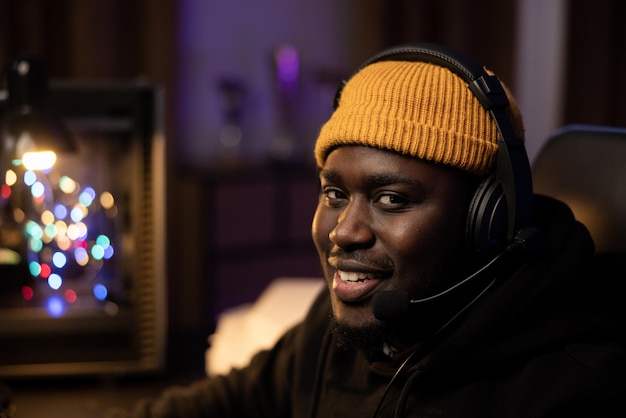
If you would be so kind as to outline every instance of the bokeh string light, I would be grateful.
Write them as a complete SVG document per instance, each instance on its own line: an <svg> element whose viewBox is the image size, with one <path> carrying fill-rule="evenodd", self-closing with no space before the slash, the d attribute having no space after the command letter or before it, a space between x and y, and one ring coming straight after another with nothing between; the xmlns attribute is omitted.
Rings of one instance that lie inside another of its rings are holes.
<svg viewBox="0 0 626 418"><path fill-rule="evenodd" d="M84 186L68 175L56 175L51 171L31 170L16 164L14 168L7 170L0 192L0 198L5 207L12 198L12 215L16 223L23 225L23 234L26 244L25 263L32 280L21 287L21 298L25 304L45 307L49 315L54 317L63 315L69 306L80 304L87 306L94 303L112 303L106 299L110 294L109 284L112 278L106 276L105 264L115 256L114 239L111 235L116 230L103 224L114 222L117 211L113 194L107 190L99 194L89 185ZM107 308L107 312L116 311Z"/></svg>

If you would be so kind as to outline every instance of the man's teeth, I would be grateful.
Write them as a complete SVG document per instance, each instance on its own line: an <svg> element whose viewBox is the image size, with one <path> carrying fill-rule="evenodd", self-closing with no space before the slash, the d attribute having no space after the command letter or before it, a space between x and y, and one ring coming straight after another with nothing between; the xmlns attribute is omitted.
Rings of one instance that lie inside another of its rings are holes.
<svg viewBox="0 0 626 418"><path fill-rule="evenodd" d="M340 278L343 282L352 282L354 283L359 281L363 281L369 278L368 277L365 273L350 272L338 271L338 274Z"/></svg>

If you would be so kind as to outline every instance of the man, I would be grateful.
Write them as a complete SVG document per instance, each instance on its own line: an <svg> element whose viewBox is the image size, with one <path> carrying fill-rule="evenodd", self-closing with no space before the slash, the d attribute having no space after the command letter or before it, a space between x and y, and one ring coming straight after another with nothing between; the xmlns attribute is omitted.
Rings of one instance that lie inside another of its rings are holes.
<svg viewBox="0 0 626 418"><path fill-rule="evenodd" d="M388 50L368 61L339 89L336 110L321 131L314 149L322 188L311 231L329 289L319 296L304 321L286 334L272 350L260 352L247 368L168 392L158 401L138 404L135 417L496 417L625 416L626 355L617 340L623 329L620 317L589 268L594 252L592 238L564 204L544 197L533 197L520 114L510 94L495 77L461 56L433 45L410 45Z"/></svg>

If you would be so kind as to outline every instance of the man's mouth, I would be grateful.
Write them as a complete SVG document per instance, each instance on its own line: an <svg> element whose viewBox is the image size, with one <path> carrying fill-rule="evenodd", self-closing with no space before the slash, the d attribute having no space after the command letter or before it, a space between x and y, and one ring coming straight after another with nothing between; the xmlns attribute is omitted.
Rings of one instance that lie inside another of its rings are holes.
<svg viewBox="0 0 626 418"><path fill-rule="evenodd" d="M351 283L356 283L363 282L367 280L375 278L365 273L357 272L349 272L345 271L337 270L338 275L342 282L350 284Z"/></svg>
<svg viewBox="0 0 626 418"><path fill-rule="evenodd" d="M344 302L357 302L362 301L370 297L374 291L380 284L383 280L382 276L376 274L352 271L336 270L333 280L333 290L337 297Z"/></svg>

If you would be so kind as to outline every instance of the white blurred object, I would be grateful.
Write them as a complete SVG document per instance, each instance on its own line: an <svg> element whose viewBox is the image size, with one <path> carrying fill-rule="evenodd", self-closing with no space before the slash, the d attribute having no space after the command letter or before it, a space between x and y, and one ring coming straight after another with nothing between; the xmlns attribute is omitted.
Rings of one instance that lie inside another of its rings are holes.
<svg viewBox="0 0 626 418"><path fill-rule="evenodd" d="M241 305L227 311L220 315L215 332L209 338L209 347L206 351L205 372L210 376L228 373L231 368L245 366L256 352L262 349L269 348L291 327L304 318L313 301L325 285L324 281L320 278L277 278L266 288L255 303Z"/></svg>

